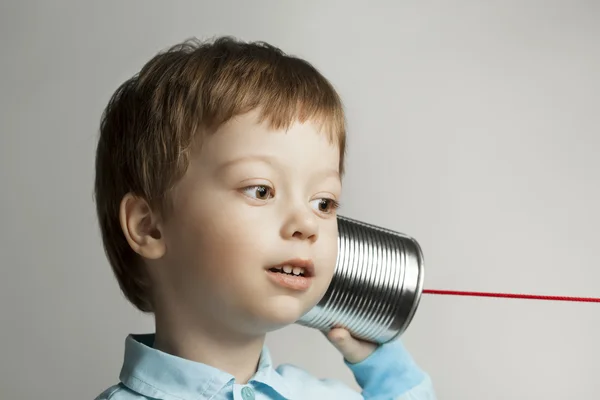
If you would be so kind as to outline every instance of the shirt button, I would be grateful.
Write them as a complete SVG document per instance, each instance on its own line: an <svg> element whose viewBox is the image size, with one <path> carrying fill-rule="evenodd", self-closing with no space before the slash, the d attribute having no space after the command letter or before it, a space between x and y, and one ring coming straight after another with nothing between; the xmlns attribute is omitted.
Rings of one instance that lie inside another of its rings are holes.
<svg viewBox="0 0 600 400"><path fill-rule="evenodd" d="M246 386L242 388L241 392L243 400L254 400L255 398L254 392L252 388Z"/></svg>

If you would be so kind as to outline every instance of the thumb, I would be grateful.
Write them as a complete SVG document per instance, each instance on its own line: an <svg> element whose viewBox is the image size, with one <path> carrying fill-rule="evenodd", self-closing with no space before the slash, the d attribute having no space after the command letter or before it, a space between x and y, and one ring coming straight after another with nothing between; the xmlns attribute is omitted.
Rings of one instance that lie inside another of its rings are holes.
<svg viewBox="0 0 600 400"><path fill-rule="evenodd" d="M353 337L351 335L346 329L340 328L334 328L326 334L327 338L339 352L343 355L345 360L352 364L360 362L366 359L369 355L373 353L377 347L376 344L360 340Z"/></svg>

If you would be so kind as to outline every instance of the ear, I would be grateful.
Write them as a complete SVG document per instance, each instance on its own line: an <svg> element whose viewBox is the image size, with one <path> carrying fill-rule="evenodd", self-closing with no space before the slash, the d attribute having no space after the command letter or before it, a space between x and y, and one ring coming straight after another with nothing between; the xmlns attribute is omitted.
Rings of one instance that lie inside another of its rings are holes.
<svg viewBox="0 0 600 400"><path fill-rule="evenodd" d="M132 249L141 256L147 259L157 259L162 257L165 253L166 248L161 230L158 216L151 208L145 199L137 197L129 193L121 200L119 214L121 227L128 242Z"/></svg>

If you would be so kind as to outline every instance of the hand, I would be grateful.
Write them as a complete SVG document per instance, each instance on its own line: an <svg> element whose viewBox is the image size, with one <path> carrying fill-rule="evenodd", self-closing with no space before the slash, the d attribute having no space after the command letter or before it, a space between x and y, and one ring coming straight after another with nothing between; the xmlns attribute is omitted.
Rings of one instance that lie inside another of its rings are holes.
<svg viewBox="0 0 600 400"><path fill-rule="evenodd" d="M372 354L377 348L376 344L358 339L354 337L344 328L334 328L327 333L324 333L328 339L343 356L345 360L352 364L360 362L364 360Z"/></svg>

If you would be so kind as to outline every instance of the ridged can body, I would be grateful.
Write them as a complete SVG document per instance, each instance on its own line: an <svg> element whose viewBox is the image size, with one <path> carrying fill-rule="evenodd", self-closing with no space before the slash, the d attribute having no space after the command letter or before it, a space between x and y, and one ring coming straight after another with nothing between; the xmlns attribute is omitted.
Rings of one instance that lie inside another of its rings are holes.
<svg viewBox="0 0 600 400"><path fill-rule="evenodd" d="M424 263L422 251L416 240L401 233L338 215L338 252L334 276L325 294L319 303L297 321L298 324L326 331L336 326L345 327L357 338L380 344L393 340L399 336L407 329L417 310L423 288L424 272Z"/></svg>

